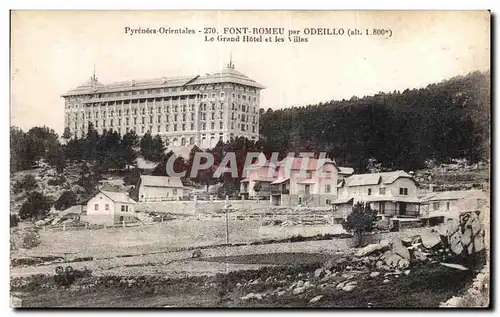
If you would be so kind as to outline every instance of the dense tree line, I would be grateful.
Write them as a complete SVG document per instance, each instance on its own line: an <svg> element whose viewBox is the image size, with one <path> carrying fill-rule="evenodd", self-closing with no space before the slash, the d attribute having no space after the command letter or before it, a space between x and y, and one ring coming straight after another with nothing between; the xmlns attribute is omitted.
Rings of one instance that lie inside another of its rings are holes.
<svg viewBox="0 0 500 317"><path fill-rule="evenodd" d="M99 168L101 172L113 170L122 170L136 165L137 158L139 153L147 160L158 162L162 161L165 154L166 145L159 136L152 137L150 133L147 134L140 139L133 130L122 136L118 132L110 130L99 134L94 128L91 122L84 138L72 138L64 132L63 137L67 140L61 144L57 134L51 129L44 127L36 127L31 129L26 133L15 127L11 127L11 147L11 170L15 171L29 169L36 165L39 160L43 159L49 164L57 168L60 173L68 163L87 162Z"/></svg>
<svg viewBox="0 0 500 317"><path fill-rule="evenodd" d="M358 172L365 171L369 161L374 159L382 164L384 168L409 170L423 167L426 159L433 159L442 162L455 158L465 158L473 162L489 158L490 100L490 73L475 72L465 76L461 76L419 89L406 90L402 92L382 93L361 98L353 97L349 100L334 101L301 107L295 107L278 110L261 111L260 128L261 138L272 141L277 147L294 151L325 151L340 164L354 167Z"/></svg>

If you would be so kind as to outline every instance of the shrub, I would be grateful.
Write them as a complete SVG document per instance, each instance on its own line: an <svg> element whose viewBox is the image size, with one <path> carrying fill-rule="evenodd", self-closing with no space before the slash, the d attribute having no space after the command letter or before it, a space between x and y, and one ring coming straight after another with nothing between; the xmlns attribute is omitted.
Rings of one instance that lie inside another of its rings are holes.
<svg viewBox="0 0 500 317"><path fill-rule="evenodd" d="M15 214L10 214L10 225L11 229L13 227L17 227L17 226L19 222L19 217Z"/></svg>
<svg viewBox="0 0 500 317"><path fill-rule="evenodd" d="M358 202L353 208L352 212L348 215L346 220L342 224L343 228L354 235L355 243L355 247L362 246L364 234L373 230L377 212L371 209L368 205L364 205L364 203Z"/></svg>
<svg viewBox="0 0 500 317"><path fill-rule="evenodd" d="M63 210L77 204L77 197L75 193L71 191L65 191L58 199L55 203L54 206L57 210Z"/></svg>
<svg viewBox="0 0 500 317"><path fill-rule="evenodd" d="M35 232L27 232L23 237L23 247L27 249L29 249L33 248L37 246L41 243L39 235Z"/></svg>
<svg viewBox="0 0 500 317"><path fill-rule="evenodd" d="M37 182L34 176L30 175L26 175L20 180L15 183L14 183L13 187L14 193L18 193L24 190L27 191L33 190L37 188Z"/></svg>
<svg viewBox="0 0 500 317"><path fill-rule="evenodd" d="M34 220L42 218L47 215L51 205L46 196L39 192L33 192L28 196L27 200L21 207L19 213L20 219L25 220Z"/></svg>

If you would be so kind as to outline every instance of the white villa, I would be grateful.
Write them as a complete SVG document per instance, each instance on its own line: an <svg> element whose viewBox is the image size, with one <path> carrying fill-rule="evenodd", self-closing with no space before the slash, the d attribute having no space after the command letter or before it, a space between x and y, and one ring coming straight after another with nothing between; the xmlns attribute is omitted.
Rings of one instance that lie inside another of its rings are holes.
<svg viewBox="0 0 500 317"><path fill-rule="evenodd" d="M344 217L352 210L352 206L358 202L369 203L371 208L377 211L383 217L418 217L420 213L420 201L417 197L417 184L412 176L403 171L388 172L368 174L356 174L341 180L337 186L338 199L332 203L336 208L336 213L338 217Z"/></svg>

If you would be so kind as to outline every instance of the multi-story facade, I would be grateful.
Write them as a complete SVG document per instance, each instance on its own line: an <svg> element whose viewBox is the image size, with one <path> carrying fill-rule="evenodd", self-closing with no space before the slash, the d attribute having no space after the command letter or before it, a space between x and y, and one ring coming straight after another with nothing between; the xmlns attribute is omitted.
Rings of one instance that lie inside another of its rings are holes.
<svg viewBox="0 0 500 317"><path fill-rule="evenodd" d="M308 158L306 163L302 158L287 158L275 164L269 162L262 167L252 169L245 179L241 181L240 192L241 194L250 198L261 197L268 197L271 201L272 205L289 206L329 206L337 197L337 186L338 180L350 176L353 172L353 168L338 167L335 162L329 159L324 159ZM256 185L258 185L258 191L256 191Z"/></svg>
<svg viewBox="0 0 500 317"><path fill-rule="evenodd" d="M420 201L417 197L417 184L413 177L404 171L395 171L391 172L387 172L367 174L355 174L340 181L337 187L338 199L332 203L337 207L337 217L341 218L346 216L352 210L352 206L358 202L369 204L373 210L377 210L382 217L418 217L420 213Z"/></svg>
<svg viewBox="0 0 500 317"><path fill-rule="evenodd" d="M259 133L260 90L264 87L236 70L230 61L225 69L218 73L199 76L167 78L167 77L148 80L121 82L105 85L101 84L94 74L87 83L63 94L65 101L65 125L75 137L84 137L91 122L99 133L110 130L116 131L123 135L133 129L140 137L149 131L154 135L158 134L172 146L189 146L196 145L203 148L214 147L220 139L224 142L236 137L243 137L257 141Z"/></svg>

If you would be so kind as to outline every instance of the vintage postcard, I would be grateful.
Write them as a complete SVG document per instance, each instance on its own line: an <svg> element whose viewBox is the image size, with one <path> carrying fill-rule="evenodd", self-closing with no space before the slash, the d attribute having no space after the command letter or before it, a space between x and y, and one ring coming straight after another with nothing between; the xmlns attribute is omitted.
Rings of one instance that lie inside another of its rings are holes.
<svg viewBox="0 0 500 317"><path fill-rule="evenodd" d="M490 34L491 12L483 11L15 11L11 11L10 198L10 302L16 308L68 307L355 308L411 308L490 307L490 147L491 111Z"/></svg>

